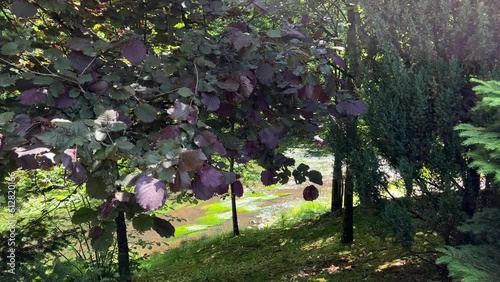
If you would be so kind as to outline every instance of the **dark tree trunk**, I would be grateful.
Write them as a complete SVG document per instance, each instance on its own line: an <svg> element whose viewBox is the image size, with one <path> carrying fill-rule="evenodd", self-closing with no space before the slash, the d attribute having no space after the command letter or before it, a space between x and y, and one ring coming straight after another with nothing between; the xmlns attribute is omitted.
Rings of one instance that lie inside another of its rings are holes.
<svg viewBox="0 0 500 282"><path fill-rule="evenodd" d="M344 185L344 205L343 228L342 242L346 244L353 242L354 234L353 202L354 184L354 175L353 168L351 164L352 153L360 146L357 134L357 117L350 117L346 119L345 130L345 136L349 141L349 148L347 148L346 163L346 173ZM358 77L360 68L359 63L359 54L357 34L357 26L355 4L346 1L347 14L349 25L346 41L347 43L348 68L353 77L354 78ZM351 82L354 91L355 83Z"/></svg>
<svg viewBox="0 0 500 282"><path fill-rule="evenodd" d="M236 196L234 192L233 185L230 185L231 201L232 213L233 233L236 236L240 235L239 227L238 222L237 209L236 200ZM230 172L234 172L234 158L231 158L230 163Z"/></svg>
<svg viewBox="0 0 500 282"><path fill-rule="evenodd" d="M231 192L232 210L232 214L233 230L233 234L236 236L240 235L240 231L239 230L237 212L236 201L236 197L233 191L233 187L231 185Z"/></svg>
<svg viewBox="0 0 500 282"><path fill-rule="evenodd" d="M464 185L465 191L463 196L462 205L463 210L468 216L473 217L476 207L476 202L480 188L480 176L475 169L469 168L467 171L464 181Z"/></svg>
<svg viewBox="0 0 500 282"><path fill-rule="evenodd" d="M131 276L130 268L129 249L127 235L126 224L125 219L125 215L123 211L120 211L115 219L117 227L117 234L118 256L118 269L120 278L119 281L132 281Z"/></svg>
<svg viewBox="0 0 500 282"><path fill-rule="evenodd" d="M342 209L343 187L342 165L342 161L340 157L341 156L336 155L334 160L333 177L332 188L332 192L331 211L333 212L338 211Z"/></svg>
<svg viewBox="0 0 500 282"><path fill-rule="evenodd" d="M346 244L353 242L354 235L353 232L353 224L354 226L353 217L353 203L354 181L353 174L351 166L347 164L345 183L344 209L343 224L343 229L342 242Z"/></svg>

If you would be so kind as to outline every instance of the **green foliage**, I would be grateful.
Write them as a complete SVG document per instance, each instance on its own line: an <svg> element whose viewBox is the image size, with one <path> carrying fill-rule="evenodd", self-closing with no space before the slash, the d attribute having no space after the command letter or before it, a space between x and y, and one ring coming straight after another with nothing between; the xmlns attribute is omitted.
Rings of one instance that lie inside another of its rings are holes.
<svg viewBox="0 0 500 282"><path fill-rule="evenodd" d="M106 248L101 251L94 251L91 246L94 242L88 237L90 226L84 223L92 220L95 216L88 217L99 206L96 201L89 198L66 178L63 166L56 166L49 170L15 171L14 183L16 194L15 235L16 277L21 280L28 281L39 279L43 281L94 281L114 277L113 263L115 259L115 252ZM8 210L5 208L0 211L2 222L0 226L2 241L8 242L10 231ZM0 247L3 261L8 261L6 257L9 253L9 246L5 244ZM0 268L2 272L7 269L8 265L4 263ZM7 196L6 190L1 189L2 195ZM2 207L8 206L2 202L7 199L1 198ZM71 224L72 217L76 220L77 224Z"/></svg>
<svg viewBox="0 0 500 282"><path fill-rule="evenodd" d="M474 217L461 226L460 230L473 236L473 244L462 245L457 247L446 246L448 247L437 249L443 254L437 261L438 264L447 264L450 277L458 281L492 281L497 281L500 276L500 222L498 219L500 216L500 209L496 208L489 208L475 214Z"/></svg>
<svg viewBox="0 0 500 282"><path fill-rule="evenodd" d="M361 205L367 207L376 207L380 205L381 196L382 192L386 190L388 186L387 180L381 164L381 158L377 155L376 150L373 145L366 140L358 149L353 152L352 161L355 177L355 192L358 194Z"/></svg>
<svg viewBox="0 0 500 282"><path fill-rule="evenodd" d="M470 152L468 152L468 156L472 159L471 166L477 168L482 174L494 176L496 181L500 183L500 91L500 81L483 81L475 79L473 82L479 83L474 89L481 99L476 105L474 110L488 116L477 125L469 124L460 124L454 128L459 131L465 145L473 145L474 149Z"/></svg>
<svg viewBox="0 0 500 282"><path fill-rule="evenodd" d="M397 201L399 202L390 202L386 203L382 211L381 216L382 220L385 222L392 232L394 238L402 244L402 246L410 250L414 241L414 237L416 230L412 222L412 219L408 211L408 207L403 202Z"/></svg>
<svg viewBox="0 0 500 282"><path fill-rule="evenodd" d="M471 86L470 77L491 77L495 72L495 67L498 63L498 37L494 36L499 22L494 10L500 8L495 0L483 2L442 0L432 1L358 1L362 11L359 38L363 47L361 85L363 97L370 106L365 116L372 143L378 152L403 179L407 197L414 196L419 198L413 204L405 206L427 227L437 232L449 243L458 237L457 227L465 218L464 210L471 214L474 208L479 187L467 165L466 154L469 148L464 146L454 127L462 122L471 120L471 108L475 99ZM406 230L402 221L394 220L403 224L399 229Z"/></svg>
<svg viewBox="0 0 500 282"><path fill-rule="evenodd" d="M500 208L486 208L476 213L471 219L461 226L459 230L472 237L467 244L455 247L449 246L439 249L443 254L436 263L446 264L453 279L464 281L497 281L500 276L500 220ZM488 118L476 119L476 124L460 124L454 128L459 131L465 145L472 145L474 149L467 153L472 160L469 165L478 169L483 174L493 176L496 182L500 182L500 135L500 127L498 121L500 117L500 81L484 81L473 79L478 85L474 89L481 99L473 109L480 115ZM491 193L499 193L496 189Z"/></svg>

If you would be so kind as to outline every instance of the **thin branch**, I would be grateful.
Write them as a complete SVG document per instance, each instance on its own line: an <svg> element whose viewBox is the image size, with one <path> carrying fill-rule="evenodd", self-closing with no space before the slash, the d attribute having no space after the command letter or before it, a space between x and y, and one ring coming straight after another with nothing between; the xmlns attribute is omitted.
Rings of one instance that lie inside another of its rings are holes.
<svg viewBox="0 0 500 282"><path fill-rule="evenodd" d="M165 92L155 95L152 99L155 99L159 97L173 93L177 91L183 87L178 87L180 88L176 88L172 90Z"/></svg>
<svg viewBox="0 0 500 282"><path fill-rule="evenodd" d="M4 9L2 8L4 7L0 7L0 10L5 17L6 18L7 18L11 25L16 31L18 33L17 27L14 23L14 20L8 16Z"/></svg>
<svg viewBox="0 0 500 282"><path fill-rule="evenodd" d="M10 66L22 71L29 73L36 74L36 75L52 77L59 78L66 81L76 84L83 93L85 92L85 91L78 81L71 79L61 75L56 74L51 71L48 68L44 67L50 72L48 73L44 73L36 71L35 71L21 67L7 60L0 57L0 61L1 61Z"/></svg>
<svg viewBox="0 0 500 282"><path fill-rule="evenodd" d="M80 74L81 75L85 73L92 63L96 60L98 56L95 56L83 70Z"/></svg>
<svg viewBox="0 0 500 282"><path fill-rule="evenodd" d="M196 94L198 91L199 76L198 69L196 63L194 63L194 65L196 76L196 81L194 94Z"/></svg>

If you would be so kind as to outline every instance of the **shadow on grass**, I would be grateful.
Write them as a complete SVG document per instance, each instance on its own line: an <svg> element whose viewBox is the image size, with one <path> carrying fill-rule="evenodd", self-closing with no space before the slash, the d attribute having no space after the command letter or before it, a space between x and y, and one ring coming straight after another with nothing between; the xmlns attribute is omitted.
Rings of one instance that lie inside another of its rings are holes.
<svg viewBox="0 0 500 282"><path fill-rule="evenodd" d="M388 235L374 229L376 220L369 212L356 209L355 242L349 245L340 244L342 224L341 217L330 213L292 225L279 228L268 228L260 230L248 230L238 237L226 235L189 242L180 247L161 254L151 256L142 262L142 271L136 275L135 281L307 281L443 281L436 266L431 263L435 258L433 253L435 246L426 245L419 238L415 238L416 248L421 254L417 256L392 243Z"/></svg>

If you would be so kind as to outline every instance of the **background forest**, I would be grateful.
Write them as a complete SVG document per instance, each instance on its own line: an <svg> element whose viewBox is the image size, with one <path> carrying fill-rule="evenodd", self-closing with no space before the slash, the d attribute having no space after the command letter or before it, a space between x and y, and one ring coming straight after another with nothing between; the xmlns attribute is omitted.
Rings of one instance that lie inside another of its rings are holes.
<svg viewBox="0 0 500 282"><path fill-rule="evenodd" d="M498 281L500 277L500 46L500 2L495 0L385 0L235 1L114 0L107 1L11 0L0 2L0 153L1 281L201 281L191 275L207 261L185 256L157 271L147 269L147 258L135 251L152 243L131 238L132 231L142 233L153 230L166 239L177 234L173 222L182 219L158 212L219 197L231 199L232 235L254 242L242 245L247 253L273 235L285 240L304 240L320 234L329 247L345 246L360 256L367 255L356 247L378 236L390 242L389 249L424 256L422 238L433 243L425 255L429 264L435 265L440 278L461 281ZM322 192L332 196L328 211L318 218L305 219L296 226L262 233L240 230L238 220L238 199L254 185L253 178L270 187L291 182L302 185L304 201L315 201ZM289 265L308 250L305 242L300 252L288 257L283 251L282 261L239 278L239 268L203 277L207 281L289 281L313 279L317 281L354 281L363 268L312 273L302 278L279 268L279 263ZM290 148L315 148L332 159L333 167L323 172L295 160ZM179 276L173 272L175 262L192 260ZM236 250L229 239L212 242L229 250ZM329 191L321 190L326 174L334 177ZM295 262L300 269L322 262L319 254L314 262ZM380 281L373 270L362 275L369 281ZM175 249L164 254L175 258Z"/></svg>

